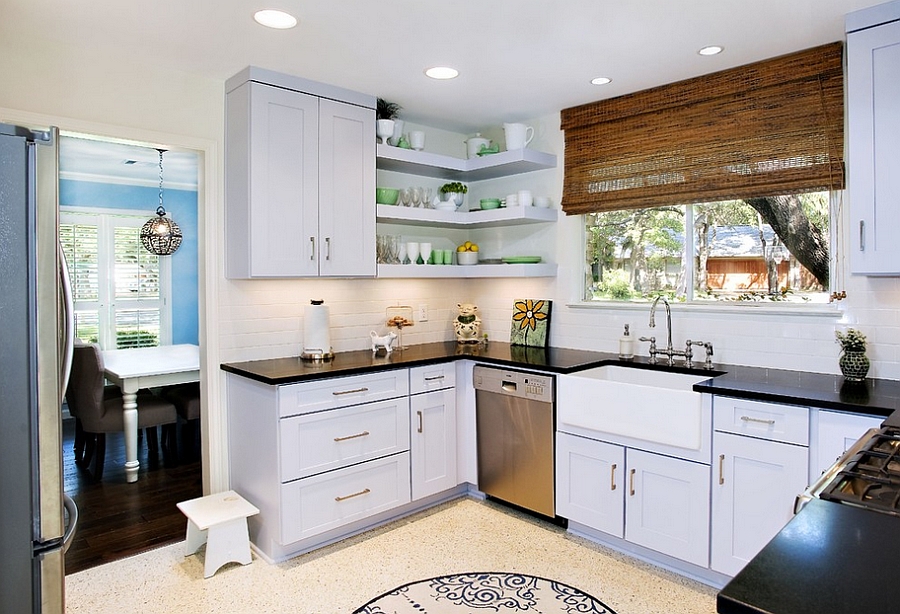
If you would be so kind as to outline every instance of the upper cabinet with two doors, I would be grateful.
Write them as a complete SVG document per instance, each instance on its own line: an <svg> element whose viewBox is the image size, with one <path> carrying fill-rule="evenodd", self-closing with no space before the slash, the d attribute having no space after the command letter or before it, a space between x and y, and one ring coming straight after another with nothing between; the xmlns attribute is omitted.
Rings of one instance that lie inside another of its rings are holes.
<svg viewBox="0 0 900 614"><path fill-rule="evenodd" d="M374 277L376 273L375 252L375 97L253 67L249 67L226 82L226 276L233 279L311 277Z"/></svg>

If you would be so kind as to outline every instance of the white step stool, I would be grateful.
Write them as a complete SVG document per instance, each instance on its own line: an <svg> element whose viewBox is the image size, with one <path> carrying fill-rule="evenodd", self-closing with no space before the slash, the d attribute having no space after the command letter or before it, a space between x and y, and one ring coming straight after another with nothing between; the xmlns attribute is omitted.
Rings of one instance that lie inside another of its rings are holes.
<svg viewBox="0 0 900 614"><path fill-rule="evenodd" d="M247 517L258 514L260 510L232 490L177 503L177 507L187 516L186 544L185 557L193 554L205 543L207 544L204 573L205 578L211 577L220 567L229 562L238 562L244 565L251 563Z"/></svg>

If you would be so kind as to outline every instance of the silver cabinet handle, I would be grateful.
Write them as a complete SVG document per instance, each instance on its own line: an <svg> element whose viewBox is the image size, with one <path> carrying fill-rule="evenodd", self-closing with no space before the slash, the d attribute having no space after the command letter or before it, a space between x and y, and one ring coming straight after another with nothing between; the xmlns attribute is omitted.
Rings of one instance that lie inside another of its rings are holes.
<svg viewBox="0 0 900 614"><path fill-rule="evenodd" d="M365 392L369 390L366 386L361 388L343 391L334 391L332 394L335 396L339 396L349 394L360 393Z"/></svg>
<svg viewBox="0 0 900 614"><path fill-rule="evenodd" d="M337 502L341 502L353 498L368 494L372 491L368 488L365 488L364 490L344 496L338 496L333 499Z"/></svg>
<svg viewBox="0 0 900 614"><path fill-rule="evenodd" d="M748 416L741 416L741 421L746 422L761 423L759 424L774 425L777 421L773 419L766 420L764 419L755 418Z"/></svg>
<svg viewBox="0 0 900 614"><path fill-rule="evenodd" d="M335 437L334 440L336 442L340 442L363 437L370 435L370 431L363 431L363 432L348 436L340 437Z"/></svg>
<svg viewBox="0 0 900 614"><path fill-rule="evenodd" d="M424 380L427 381L443 380L446 377L443 375L438 375L440 376L435 376L425 377Z"/></svg>
<svg viewBox="0 0 900 614"><path fill-rule="evenodd" d="M313 261L315 260L316 250L315 241L315 237L310 235L311 247L310 260Z"/></svg>
<svg viewBox="0 0 900 614"><path fill-rule="evenodd" d="M718 481L719 485L724 485L724 465L725 455L723 454L719 456L719 477Z"/></svg>
<svg viewBox="0 0 900 614"><path fill-rule="evenodd" d="M634 484L634 478L636 470L631 468L630 473L630 484L629 488L630 492L630 496L634 496L635 495Z"/></svg>
<svg viewBox="0 0 900 614"><path fill-rule="evenodd" d="M421 411L417 411L418 423L417 433L423 433L423 412Z"/></svg>
<svg viewBox="0 0 900 614"><path fill-rule="evenodd" d="M613 491L617 488L615 481L615 473L617 468L617 464L611 464L610 485L610 490Z"/></svg>
<svg viewBox="0 0 900 614"><path fill-rule="evenodd" d="M864 253L865 249L865 220L859 220L859 243L860 245L859 250Z"/></svg>
<svg viewBox="0 0 900 614"><path fill-rule="evenodd" d="M330 237L326 237L325 239L326 247L326 260L330 260Z"/></svg>

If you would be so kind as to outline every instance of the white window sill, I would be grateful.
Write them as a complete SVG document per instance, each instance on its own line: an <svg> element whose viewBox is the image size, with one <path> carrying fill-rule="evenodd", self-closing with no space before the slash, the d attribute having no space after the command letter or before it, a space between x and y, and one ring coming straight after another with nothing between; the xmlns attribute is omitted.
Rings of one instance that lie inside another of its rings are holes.
<svg viewBox="0 0 900 614"><path fill-rule="evenodd" d="M804 318L840 319L844 314L844 310L839 308L839 303L810 304L796 303L767 303L745 302L728 304L722 303L704 303L670 302L672 309L679 312L724 314L738 316L760 316L767 317L771 316L780 317L786 316ZM624 301L582 301L567 303L567 307L574 309L599 310L641 311L649 310L651 301L640 302Z"/></svg>

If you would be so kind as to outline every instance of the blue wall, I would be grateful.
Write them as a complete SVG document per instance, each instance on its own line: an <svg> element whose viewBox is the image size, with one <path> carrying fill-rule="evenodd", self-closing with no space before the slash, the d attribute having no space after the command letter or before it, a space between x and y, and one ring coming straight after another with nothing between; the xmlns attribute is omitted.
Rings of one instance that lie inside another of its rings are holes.
<svg viewBox="0 0 900 614"><path fill-rule="evenodd" d="M198 238L198 207L197 192L165 188L163 193L164 207L169 217L177 223L182 230L183 240L177 252L172 255L172 317L173 333L172 342L176 344L185 343L198 344L199 335ZM143 212L148 219L154 215L159 203L158 188L133 186L60 179L60 206L73 206L131 210Z"/></svg>

